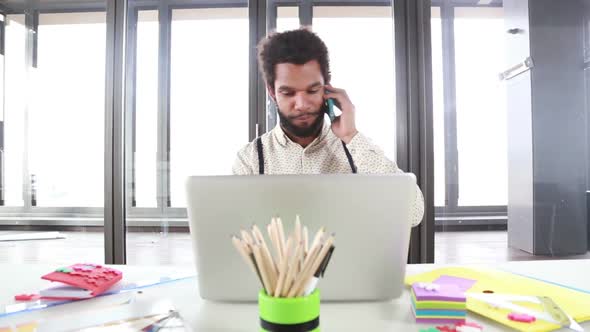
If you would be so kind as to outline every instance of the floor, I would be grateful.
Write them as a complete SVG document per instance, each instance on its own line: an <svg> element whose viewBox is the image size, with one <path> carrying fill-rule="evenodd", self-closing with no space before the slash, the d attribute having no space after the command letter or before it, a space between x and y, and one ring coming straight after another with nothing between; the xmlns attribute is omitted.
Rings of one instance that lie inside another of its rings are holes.
<svg viewBox="0 0 590 332"><path fill-rule="evenodd" d="M79 262L104 262L104 235L99 232L60 232L65 238L61 239L14 241L0 241L0 263L10 263L14 264L31 263L70 264L74 261ZM562 257L535 256L520 250L507 247L507 231L472 232L440 232L435 235L435 262L452 264L475 263L489 263L507 261L535 260L546 259L590 259L590 254ZM181 265L186 266L194 264L189 233L166 233L133 232L127 234L127 260L130 265ZM23 233L16 231L0 231L0 235Z"/></svg>
<svg viewBox="0 0 590 332"><path fill-rule="evenodd" d="M491 263L509 261L538 260L559 259L590 259L590 251L584 255L564 256L536 256L521 250L508 247L507 231L470 231L466 232L439 232L435 234L435 262L443 264L486 263Z"/></svg>
<svg viewBox="0 0 590 332"><path fill-rule="evenodd" d="M62 239L17 241L0 241L0 264L5 263L19 264L24 263L37 263L70 264L74 261L79 262L104 262L104 234L99 232L70 232L60 231L59 233L66 237ZM127 234L127 263L135 265L193 265L192 248L189 233L170 233L166 234L156 233L134 233ZM16 231L0 231L0 235L14 233L23 233Z"/></svg>

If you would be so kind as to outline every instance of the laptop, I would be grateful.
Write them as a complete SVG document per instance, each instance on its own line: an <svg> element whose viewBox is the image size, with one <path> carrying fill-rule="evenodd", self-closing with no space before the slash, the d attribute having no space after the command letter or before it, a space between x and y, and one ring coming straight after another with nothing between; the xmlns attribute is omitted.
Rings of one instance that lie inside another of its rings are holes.
<svg viewBox="0 0 590 332"><path fill-rule="evenodd" d="M365 301L390 300L401 295L407 260L411 227L411 212L416 196L415 176L410 174L374 175L348 174L319 175L192 176L187 181L187 198L189 223L196 265L200 296L205 300L237 302L256 301L261 284L232 245L230 235L239 235L241 229L249 230L254 222L264 233L273 216L280 216L287 235L293 231L296 215L300 216L301 223L307 226L311 239L319 228L324 227L328 233L335 233L335 250L325 274L317 286L321 294L322 301ZM266 241L270 245L267 234Z"/></svg>

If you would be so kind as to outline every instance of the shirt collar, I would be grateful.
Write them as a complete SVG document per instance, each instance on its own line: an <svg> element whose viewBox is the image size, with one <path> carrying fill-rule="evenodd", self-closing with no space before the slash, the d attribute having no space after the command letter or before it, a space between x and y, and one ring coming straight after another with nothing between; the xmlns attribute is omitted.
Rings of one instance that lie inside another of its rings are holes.
<svg viewBox="0 0 590 332"><path fill-rule="evenodd" d="M287 135L282 129L278 122L273 130L273 133L278 142L284 147L289 143L295 144ZM320 134L308 147L316 144L320 142L326 138L331 131L329 123L325 119L324 121L321 130Z"/></svg>

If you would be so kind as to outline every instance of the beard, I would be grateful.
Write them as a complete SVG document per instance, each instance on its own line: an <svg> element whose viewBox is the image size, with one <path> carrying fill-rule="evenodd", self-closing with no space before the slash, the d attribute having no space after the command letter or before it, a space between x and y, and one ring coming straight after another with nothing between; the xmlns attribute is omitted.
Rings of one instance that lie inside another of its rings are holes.
<svg viewBox="0 0 590 332"><path fill-rule="evenodd" d="M316 135L322 127L324 118L322 115L321 111L305 113L301 115L288 117L288 116L283 115L281 111L277 108L277 112L280 119L280 124L284 131L294 136L301 138L307 138ZM316 116L316 119L308 126L304 127L296 125L293 121L303 115L307 115Z"/></svg>

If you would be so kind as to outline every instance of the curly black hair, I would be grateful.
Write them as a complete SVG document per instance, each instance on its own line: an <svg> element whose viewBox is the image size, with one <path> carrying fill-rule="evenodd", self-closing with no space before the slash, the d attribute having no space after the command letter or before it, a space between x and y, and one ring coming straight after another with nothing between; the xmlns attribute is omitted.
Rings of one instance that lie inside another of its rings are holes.
<svg viewBox="0 0 590 332"><path fill-rule="evenodd" d="M327 47L321 39L307 27L303 27L299 29L277 33L271 33L259 42L258 47L258 62L265 80L270 87L274 89L274 83L276 78L275 65L283 63L288 63L300 65L304 64L312 60L318 60L325 84L329 84L331 76L329 66L329 59Z"/></svg>

